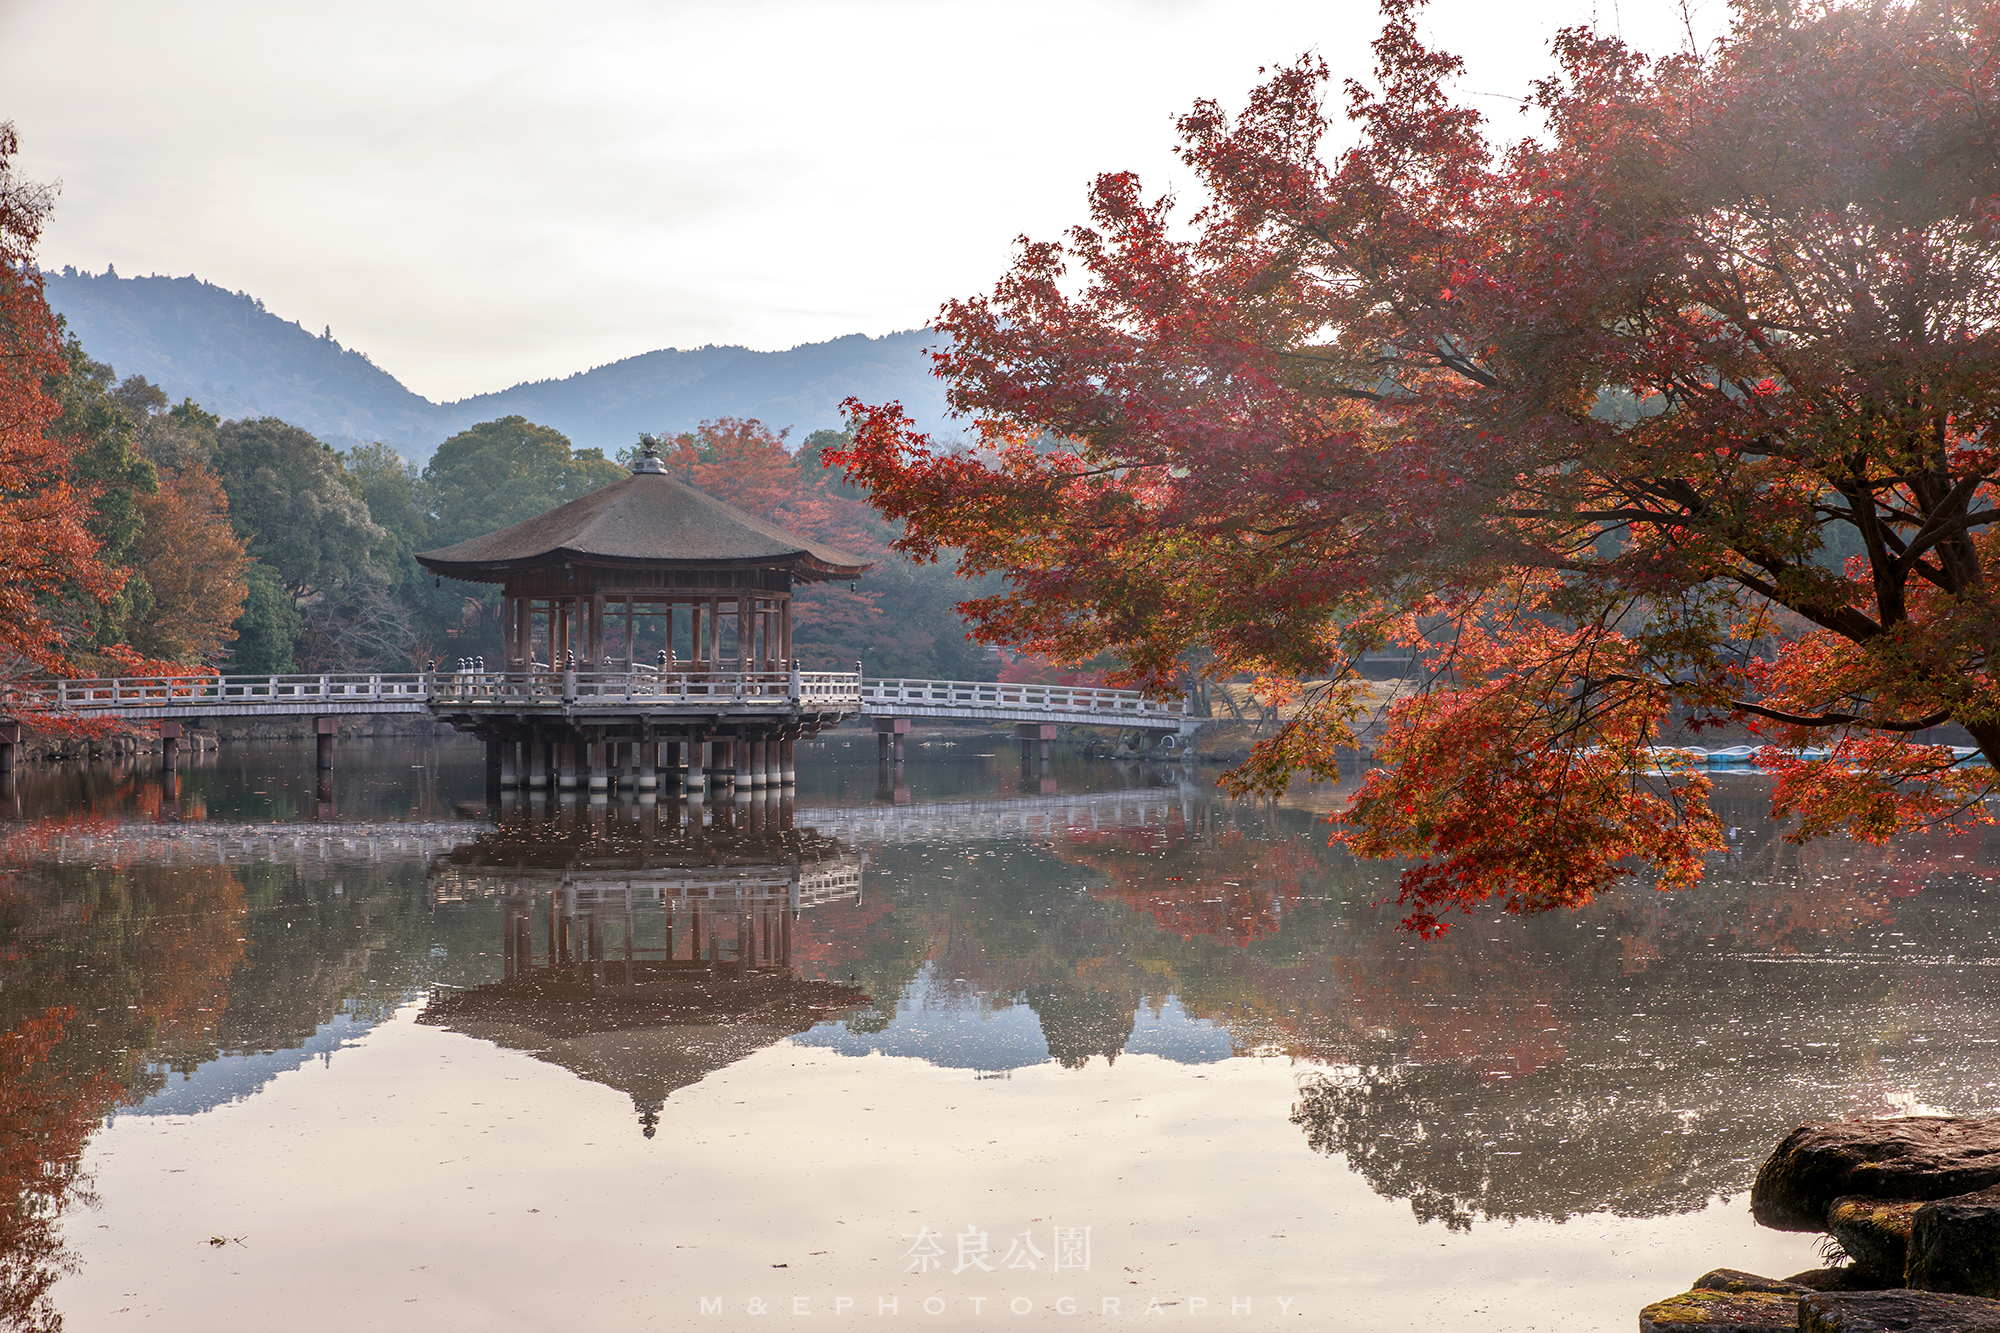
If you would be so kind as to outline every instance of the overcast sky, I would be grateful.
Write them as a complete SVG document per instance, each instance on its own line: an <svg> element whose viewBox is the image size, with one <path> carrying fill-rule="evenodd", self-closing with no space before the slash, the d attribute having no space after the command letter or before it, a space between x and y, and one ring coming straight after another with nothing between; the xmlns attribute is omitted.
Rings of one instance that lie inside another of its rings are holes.
<svg viewBox="0 0 2000 1333"><path fill-rule="evenodd" d="M737 343L760 349L922 326L945 299L985 290L1003 269L1016 234L1050 235L1081 217L1087 184L1100 170L1133 169L1161 188L1174 183L1172 119L1200 95L1238 105L1264 66L1316 49L1342 74L1365 74L1378 19L1373 0L1096 0L567 3L253 0L0 0L0 117L17 123L21 174L62 184L41 252L45 267L196 276L261 297L271 311L364 351L418 392L439 400L565 374L658 347ZM1435 0L1426 22L1434 41L1469 57L1466 91L1518 95L1549 66L1546 43L1559 26L1593 21L1655 51L1685 43L1678 4L1603 0ZM1720 0L1704 0L1693 25L1703 39L1727 22ZM1480 99L1510 135L1520 118L1505 99Z"/></svg>

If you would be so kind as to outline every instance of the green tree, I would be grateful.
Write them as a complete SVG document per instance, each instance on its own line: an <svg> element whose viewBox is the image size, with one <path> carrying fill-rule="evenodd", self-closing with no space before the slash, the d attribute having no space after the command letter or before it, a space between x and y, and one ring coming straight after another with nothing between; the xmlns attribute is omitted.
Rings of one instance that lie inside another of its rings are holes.
<svg viewBox="0 0 2000 1333"><path fill-rule="evenodd" d="M573 449L565 435L516 415L476 425L441 443L423 473L416 491L427 533L423 550L444 547L531 518L625 477L628 472L596 449ZM407 587L405 601L416 613L415 631L431 656L491 654L497 662L503 649L498 620L499 592L494 586L423 579L420 573Z"/></svg>
<svg viewBox="0 0 2000 1333"><path fill-rule="evenodd" d="M301 636L301 620L291 593L280 576L265 565L253 565L247 573L248 593L241 615L235 624L236 638L228 664L228 671L255 674L287 674L295 671L295 652Z"/></svg>
<svg viewBox="0 0 2000 1333"><path fill-rule="evenodd" d="M105 602L72 583L57 598L74 632L73 644L87 669L103 665L89 660L97 652L130 639L133 626L143 622L154 607L153 593L141 571L130 569L144 526L140 499L158 491L158 472L137 448L132 421L114 394L116 379L111 366L92 360L73 336L64 347L65 370L46 387L61 409L48 431L71 440L76 450L70 478L96 491L87 527L100 544L98 557L105 566L125 570L123 586Z"/></svg>
<svg viewBox="0 0 2000 1333"><path fill-rule="evenodd" d="M517 415L473 426L440 444L423 474L423 496L431 524L429 539L441 548L525 520L621 479L627 473L597 449L573 449L567 437L552 428L536 425Z"/></svg>
<svg viewBox="0 0 2000 1333"><path fill-rule="evenodd" d="M372 520L366 503L344 479L339 456L310 433L274 418L226 422L217 431L217 468L228 494L232 520L251 554L277 574L295 597L307 597L352 582L384 577L370 557L386 536Z"/></svg>

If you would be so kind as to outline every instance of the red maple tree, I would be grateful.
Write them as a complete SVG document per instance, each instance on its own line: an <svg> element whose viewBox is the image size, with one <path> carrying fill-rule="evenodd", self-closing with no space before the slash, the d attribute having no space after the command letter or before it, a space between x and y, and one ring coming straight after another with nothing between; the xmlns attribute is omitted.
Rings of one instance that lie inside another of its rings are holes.
<svg viewBox="0 0 2000 1333"><path fill-rule="evenodd" d="M1527 90L1543 134L1504 147L1448 92L1461 63L1419 40L1419 0L1386 0L1374 83L1344 89L1356 146L1328 153L1327 68L1313 57L1273 71L1237 115L1204 101L1180 120L1181 152L1203 194L1187 226L1127 172L1097 179L1088 222L1059 241L1027 241L994 292L945 306L938 369L982 438L971 452L936 448L889 406L855 404L855 444L835 457L905 529L902 550L1007 577L1008 593L966 604L981 636L1073 663L1114 649L1131 684L1166 689L1184 664L1305 684L1298 713L1231 778L1239 790L1281 788L1298 769L1329 777L1350 735L1358 654L1397 641L1425 656L1429 686L1396 705L1374 769L1341 818L1350 847L1416 861L1401 882L1411 928L1436 933L1444 911L1496 898L1515 911L1579 904L1649 861L1662 888L1692 883L1720 834L1698 775L1658 776L1651 748L1674 716L1763 729L1779 814L1800 813L1800 837L1839 830L1873 840L1909 825L1981 818L1995 777L1916 735L1951 722L2000 763L2000 695L1993 678L2000 360L2000 161L1992 140L2000 3L1898 7L1736 0L1732 32L1711 48L1652 59L1588 28L1557 36L1557 73Z"/></svg>
<svg viewBox="0 0 2000 1333"><path fill-rule="evenodd" d="M10 166L19 144L11 122L0 122L0 680L32 672L66 673L65 628L51 609L49 597L69 583L93 598L108 599L122 583L122 575L103 566L89 525L95 492L71 474L77 444L47 429L61 408L48 388L65 370L57 322L45 300L34 248L53 199L49 188L18 178Z"/></svg>

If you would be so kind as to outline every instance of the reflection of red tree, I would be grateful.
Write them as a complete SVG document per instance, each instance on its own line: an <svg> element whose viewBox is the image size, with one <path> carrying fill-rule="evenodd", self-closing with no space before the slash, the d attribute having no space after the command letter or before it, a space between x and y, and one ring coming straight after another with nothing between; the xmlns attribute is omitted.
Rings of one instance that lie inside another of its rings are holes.
<svg viewBox="0 0 2000 1333"><path fill-rule="evenodd" d="M1237 831L1226 831L1207 843L1194 842L1188 825L1176 818L1166 824L1067 830L1053 846L1058 859L1099 871L1110 883L1091 887L1093 896L1118 899L1151 917L1162 928L1186 940L1204 936L1242 947L1280 930L1285 912L1297 903L1305 876L1320 869L1316 853L1296 842L1252 843ZM1162 857L1170 854L1178 875L1161 876Z"/></svg>
<svg viewBox="0 0 2000 1333"><path fill-rule="evenodd" d="M17 922L4 957L8 983L31 984L63 1000L22 1018L0 1036L0 1329L60 1327L48 1290L75 1263L62 1244L57 1225L66 1206L88 1196L79 1162L89 1137L113 1106L138 1100L158 1085L157 1065L186 1068L214 1053L213 1030L227 1003L229 977L242 958L246 907L242 883L225 867L127 869L114 879L94 870L95 895L68 895L58 883L29 877L17 862L0 861L0 896ZM37 955L57 939L89 960L85 966L51 972ZM37 830L44 837L85 832L92 821L77 819ZM18 856L28 839L16 836L0 852Z"/></svg>
<svg viewBox="0 0 2000 1333"><path fill-rule="evenodd" d="M1997 838L1991 829L1930 830L1900 836L1882 847L1842 841L1810 844L1801 850L1801 871L1811 868L1820 873L1834 873L1843 868L1841 862L1865 863L1872 871L1877 888L1888 898L1903 898L1921 893L1933 876L1967 875L1994 864Z"/></svg>
<svg viewBox="0 0 2000 1333"><path fill-rule="evenodd" d="M1465 940L1451 946L1451 935L1412 951L1386 950L1387 956L1335 959L1330 965L1350 1000L1344 1026L1363 1044L1395 1042L1400 1060L1418 1064L1452 1062L1476 1068L1484 1080L1519 1077L1563 1061L1574 1026L1562 1001L1560 978L1517 957L1497 956L1489 941L1469 958Z"/></svg>
<svg viewBox="0 0 2000 1333"><path fill-rule="evenodd" d="M844 977L855 972L870 953L870 941L892 917L893 909L886 895L878 895L868 902L836 902L811 910L792 923L792 954L794 968L800 975L810 977Z"/></svg>
<svg viewBox="0 0 2000 1333"><path fill-rule="evenodd" d="M60 1328L61 1319L48 1295L56 1280L75 1267L57 1228L67 1205L88 1198L87 1181L79 1169L83 1147L105 1113L115 1105L121 1090L116 1080L103 1069L82 1074L52 1065L51 1058L74 1016L74 1009L54 1006L0 1034L0 1329Z"/></svg>
<svg viewBox="0 0 2000 1333"><path fill-rule="evenodd" d="M243 885L223 866L182 869L145 869L126 872L144 887L150 915L139 940L137 961L141 978L140 1011L151 1023L150 1044L154 1059L170 1064L189 1051L205 1051L211 1044L211 1034L227 1005L229 978L244 956L244 926L247 916Z"/></svg>

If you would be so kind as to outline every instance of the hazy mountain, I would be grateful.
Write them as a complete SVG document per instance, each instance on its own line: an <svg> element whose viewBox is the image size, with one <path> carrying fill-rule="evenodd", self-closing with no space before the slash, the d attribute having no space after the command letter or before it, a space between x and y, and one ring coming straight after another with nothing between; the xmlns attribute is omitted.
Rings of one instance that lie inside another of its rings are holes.
<svg viewBox="0 0 2000 1333"><path fill-rule="evenodd" d="M110 270L96 276L67 269L45 275L47 299L95 359L110 363L120 375L141 374L160 385L175 402L187 396L227 418L275 415L325 438L381 439L424 454L452 432L439 430L448 418L441 407L410 391L363 355L268 312L260 300L192 278L120 278Z"/></svg>
<svg viewBox="0 0 2000 1333"><path fill-rule="evenodd" d="M562 379L524 384L447 405L455 420L467 424L516 413L562 431L577 445L599 445L609 452L631 445L639 431L680 431L722 414L758 418L774 428L796 426L795 441L815 429L840 425L840 402L851 394L871 403L897 399L927 426L943 429L945 409L941 385L931 376L924 349L936 341L928 330L915 330L872 339L858 334L778 352L711 346L689 351L667 349L638 355Z"/></svg>
<svg viewBox="0 0 2000 1333"><path fill-rule="evenodd" d="M563 378L526 383L452 403L435 403L409 390L364 354L267 311L259 299L193 278L125 278L63 270L45 275L48 300L91 354L123 375L143 374L177 400L187 396L227 418L275 415L338 445L379 438L422 462L438 443L470 424L516 413L564 432L577 445L615 451L630 445L640 430L676 432L721 415L756 417L775 428L796 427L795 437L840 422L839 402L851 394L872 402L898 398L921 426L948 430L942 393L923 352L935 336L922 329L872 339L858 334L775 353L726 346L649 352Z"/></svg>

